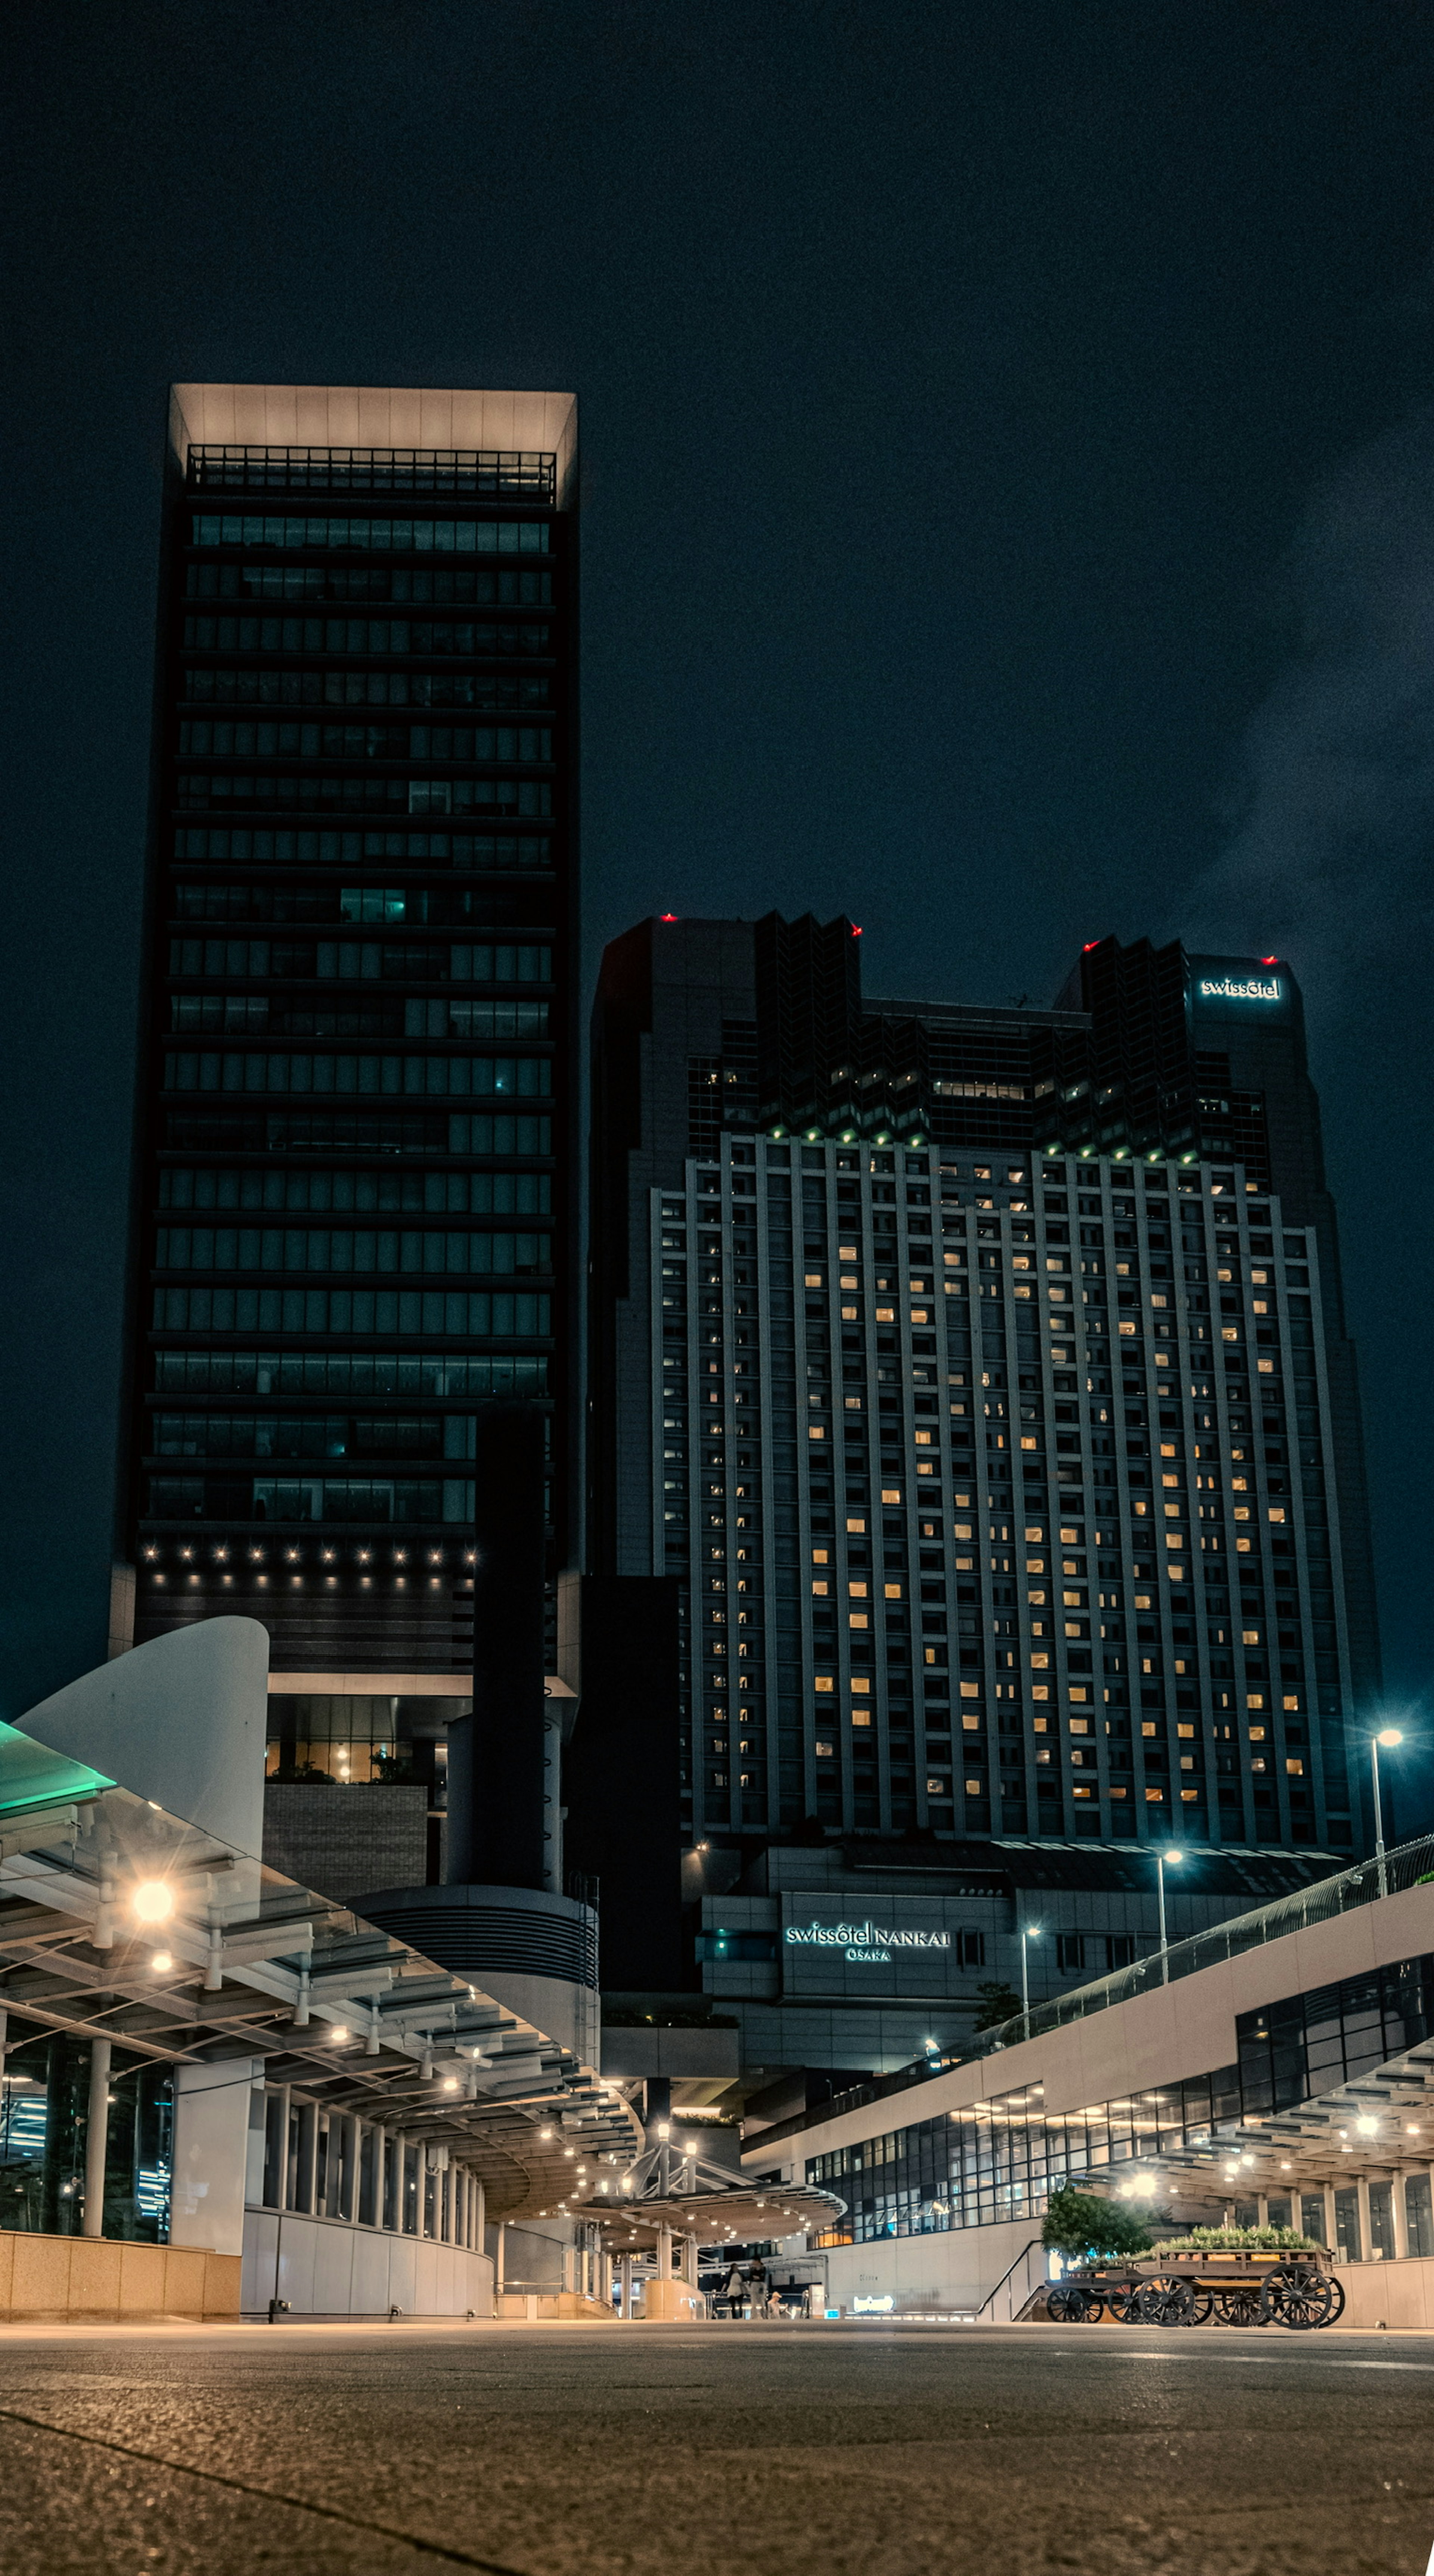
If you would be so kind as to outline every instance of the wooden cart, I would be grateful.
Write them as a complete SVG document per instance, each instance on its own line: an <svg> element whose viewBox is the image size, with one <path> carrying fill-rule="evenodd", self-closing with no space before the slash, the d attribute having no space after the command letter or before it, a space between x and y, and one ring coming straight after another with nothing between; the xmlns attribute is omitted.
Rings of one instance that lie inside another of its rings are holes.
<svg viewBox="0 0 1434 2576"><path fill-rule="evenodd" d="M1209 2248L1193 2246L1103 2266L1086 2266L1062 2279L1048 2294L1047 2313L1053 2322L1098 2322L1104 2315L1123 2323L1189 2327L1211 2321L1228 2325L1281 2325L1293 2330L1311 2330L1336 2323L1346 2304L1343 2288L1322 2249Z"/></svg>

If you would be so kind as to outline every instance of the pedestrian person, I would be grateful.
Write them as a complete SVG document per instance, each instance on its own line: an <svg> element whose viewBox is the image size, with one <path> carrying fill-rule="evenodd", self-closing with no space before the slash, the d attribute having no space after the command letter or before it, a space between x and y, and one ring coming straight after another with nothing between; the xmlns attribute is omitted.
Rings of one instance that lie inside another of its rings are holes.
<svg viewBox="0 0 1434 2576"><path fill-rule="evenodd" d="M748 2276L748 2294L751 2315L754 2321L766 2317L769 2292L769 2277L759 2256L751 2265Z"/></svg>
<svg viewBox="0 0 1434 2576"><path fill-rule="evenodd" d="M739 2321L742 2314L745 2290L744 2277L740 2265L734 2261L727 2274L722 2286L721 2296L726 2302L730 2321Z"/></svg>

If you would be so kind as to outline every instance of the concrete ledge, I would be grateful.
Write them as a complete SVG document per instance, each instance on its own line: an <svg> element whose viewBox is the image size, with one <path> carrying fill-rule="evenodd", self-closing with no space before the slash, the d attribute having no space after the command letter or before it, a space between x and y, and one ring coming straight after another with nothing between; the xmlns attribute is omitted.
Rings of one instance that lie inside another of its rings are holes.
<svg viewBox="0 0 1434 2576"><path fill-rule="evenodd" d="M125 2321L171 2317L213 2322L239 2318L241 2258L205 2250L112 2240L62 2237L0 2230L0 2320L39 2319Z"/></svg>

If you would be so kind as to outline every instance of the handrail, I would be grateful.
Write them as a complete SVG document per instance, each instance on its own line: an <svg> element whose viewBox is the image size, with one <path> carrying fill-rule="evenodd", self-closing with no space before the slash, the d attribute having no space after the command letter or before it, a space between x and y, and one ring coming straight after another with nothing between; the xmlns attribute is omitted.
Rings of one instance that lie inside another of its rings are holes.
<svg viewBox="0 0 1434 2576"><path fill-rule="evenodd" d="M1027 2262L1034 2251L1043 2250L1041 2238L1034 2238L1024 2247L975 2313L976 2322L980 2319L1010 2281L1021 2264ZM1014 2300L1010 2304L1014 2315Z"/></svg>
<svg viewBox="0 0 1434 2576"><path fill-rule="evenodd" d="M1434 1878L1434 1835L1425 1835L1387 1852L1381 1860L1369 1859L1244 1914L1220 1922L1091 1983L1036 2006L979 2035L972 2045L941 2063L941 2072L1112 2007L1131 1997L1220 1964L1310 1925Z"/></svg>

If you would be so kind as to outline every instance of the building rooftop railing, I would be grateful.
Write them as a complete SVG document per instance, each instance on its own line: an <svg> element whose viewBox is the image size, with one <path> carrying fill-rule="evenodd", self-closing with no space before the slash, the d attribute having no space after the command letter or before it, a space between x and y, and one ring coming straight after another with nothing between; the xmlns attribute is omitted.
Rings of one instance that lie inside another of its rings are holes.
<svg viewBox="0 0 1434 2576"><path fill-rule="evenodd" d="M440 450L389 448L193 444L189 447L186 479L191 488L207 490L297 490L417 492L461 492L528 499L552 506L556 498L556 454L536 451Z"/></svg>
<svg viewBox="0 0 1434 2576"><path fill-rule="evenodd" d="M746 2143L750 2152L923 2083L1031 2038L1036 2038L1140 1995L1382 1898L1434 1880L1434 1835L1426 1835L1201 1931L1088 1984L1041 2003L975 2035L968 2044L938 2056L934 2054L834 2097L806 2112L754 2132Z"/></svg>

